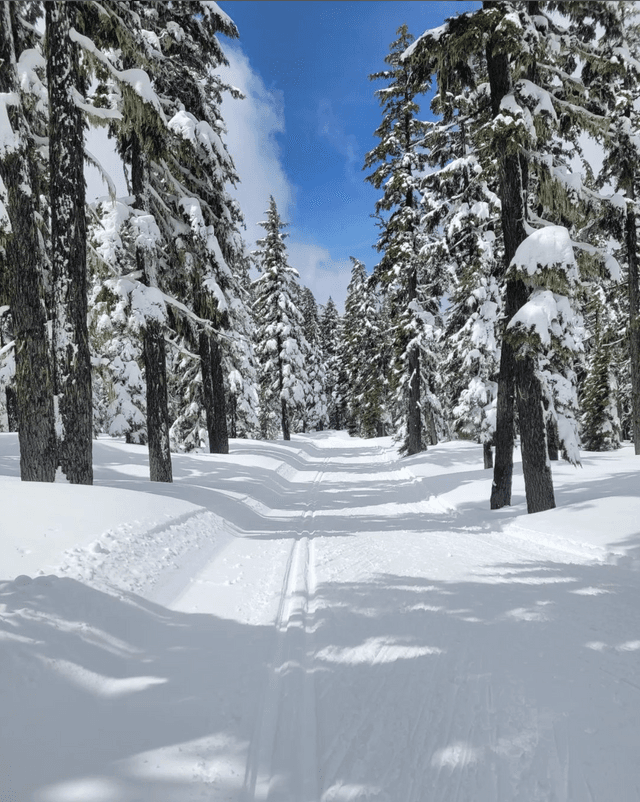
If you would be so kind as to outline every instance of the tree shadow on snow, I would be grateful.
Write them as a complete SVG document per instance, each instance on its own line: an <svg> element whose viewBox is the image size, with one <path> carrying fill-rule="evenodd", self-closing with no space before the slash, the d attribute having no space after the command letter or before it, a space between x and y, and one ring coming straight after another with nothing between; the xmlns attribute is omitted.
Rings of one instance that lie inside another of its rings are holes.
<svg viewBox="0 0 640 802"><path fill-rule="evenodd" d="M427 565L419 576L382 574L367 582L328 581L320 584L311 603L314 646L314 678L317 695L323 800L383 800L387 802L486 802L543 799L630 799L636 796L640 659L640 587L635 574L615 566L517 562L486 568L483 574L464 581L430 579Z"/></svg>
<svg viewBox="0 0 640 802"><path fill-rule="evenodd" d="M54 576L0 583L0 646L2 726L0 730L0 798L44 801L99 799L103 802L148 802L192 800L195 792L217 799L229 799L229 776L236 775L235 789L242 786L246 754L265 677L264 654L271 655L273 634L269 628L250 626L208 615L174 612L129 593L107 594L71 579Z"/></svg>

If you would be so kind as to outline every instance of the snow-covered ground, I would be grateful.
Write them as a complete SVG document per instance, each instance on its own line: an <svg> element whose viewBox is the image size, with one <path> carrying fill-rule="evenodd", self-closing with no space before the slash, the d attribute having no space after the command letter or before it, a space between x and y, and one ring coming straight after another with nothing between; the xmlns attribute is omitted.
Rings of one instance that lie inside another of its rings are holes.
<svg viewBox="0 0 640 802"><path fill-rule="evenodd" d="M94 444L96 487L20 483L16 435L0 435L0 796L1 802L254 802L552 802L625 802L640 798L640 463L628 447L612 454L583 454L583 468L554 465L558 510L526 516L521 474L517 470L513 508L488 511L491 472L481 470L481 446L457 442L442 444L419 456L399 460L390 439L364 441L329 432L294 437L292 443L233 441L230 455L175 455L173 485L149 484L144 449L104 438Z"/></svg>

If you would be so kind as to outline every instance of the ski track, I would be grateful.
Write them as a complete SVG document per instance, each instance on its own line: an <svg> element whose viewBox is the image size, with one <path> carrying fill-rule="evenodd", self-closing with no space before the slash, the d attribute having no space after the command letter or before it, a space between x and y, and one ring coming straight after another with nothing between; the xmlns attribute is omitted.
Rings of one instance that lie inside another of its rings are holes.
<svg viewBox="0 0 640 802"><path fill-rule="evenodd" d="M469 519L444 493L430 492L437 468L399 460L391 443L306 437L285 443L237 445L219 482L209 485L196 473L182 481L192 494L222 503L223 518L207 511L190 512L144 533L109 532L88 549L70 551L59 570L102 587L118 585L173 609L253 626L260 645L233 658L254 663L239 670L234 692L247 694L239 714L232 713L233 695L225 703L227 730L193 744L192 793L179 798L237 802L619 802L640 798L640 792L619 779L634 764L638 743L640 629L636 624L640 593L629 561L609 566L599 551L564 538L534 537L507 517ZM242 472L256 446L268 471L268 489L260 495L245 486ZM161 794L131 790L121 799L165 802ZM600 726L611 707L621 710L613 733ZM147 577L125 562L128 553L151 567ZM466 476L471 464L462 460L449 468Z"/></svg>

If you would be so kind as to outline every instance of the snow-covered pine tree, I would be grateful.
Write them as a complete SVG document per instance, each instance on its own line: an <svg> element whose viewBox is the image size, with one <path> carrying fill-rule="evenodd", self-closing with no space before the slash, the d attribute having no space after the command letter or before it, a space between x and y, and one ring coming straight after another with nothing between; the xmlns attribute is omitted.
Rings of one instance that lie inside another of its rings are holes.
<svg viewBox="0 0 640 802"><path fill-rule="evenodd" d="M340 343L339 339L340 323L340 316L334 301L330 296L322 311L320 319L320 338L323 364L325 369L325 383L327 406L328 426L332 429L341 429L343 424L341 399L338 394L340 365L339 352Z"/></svg>
<svg viewBox="0 0 640 802"><path fill-rule="evenodd" d="M376 300L364 264L352 256L352 272L345 303L342 361L348 380L348 426L350 433L367 438L381 434L383 415L384 376L381 370L380 349L381 334Z"/></svg>
<svg viewBox="0 0 640 802"><path fill-rule="evenodd" d="M624 263L626 270L628 305L627 341L629 354L630 399L633 441L636 455L640 454L640 296L637 231L638 220L637 199L640 195L640 170L637 165L640 158L640 113L637 107L637 99L640 88L640 19L635 4L618 2L599 4L593 10L593 23L602 26L603 34L588 52L583 71L584 80L588 84L591 96L598 101L609 122L608 130L604 139L605 156L602 168L597 178L599 188L612 184L616 193L608 214L599 214L600 229L604 220L615 224L609 228L609 234L617 236L624 245ZM607 346L603 340L605 334L598 331L598 363L604 363ZM595 391L591 386L589 399ZM584 419L594 422L591 417Z"/></svg>
<svg viewBox="0 0 640 802"><path fill-rule="evenodd" d="M578 134L585 130L596 131L603 121L588 108L583 84L573 76L576 55L593 34L593 25L587 24L593 2L565 4L572 26L565 31L550 14L558 4L539 2L503 2L485 2L480 10L448 21L435 35L428 32L405 54L423 80L437 74L440 102L454 101L464 86L477 87L486 99L482 116L475 119L474 146L483 164L498 164L505 260L501 279L505 292L505 323L509 322L538 285L542 291L546 278L542 275L526 283L519 279L518 269L508 269L519 245L532 233L532 223L540 227L552 221L566 227L573 224L572 201L579 199L579 180L567 167L568 144L579 151ZM540 383L539 368L548 355L523 346L517 353L508 337L502 346L497 407L496 455L491 503L493 509L510 503L515 399L518 407L528 511L533 512L555 506L553 484L547 455L546 422L549 413L567 400L553 397L555 391L566 390L566 384ZM540 213L552 211L551 221Z"/></svg>
<svg viewBox="0 0 640 802"><path fill-rule="evenodd" d="M47 77L49 106L49 196L51 212L51 248L53 315L52 329L54 388L59 418L58 462L70 483L93 484L92 454L92 411L91 366L87 322L87 288L84 159L84 118L76 99L84 95L80 70L78 46L69 36L70 29L77 27L78 6L74 3L47 0L45 4Z"/></svg>
<svg viewBox="0 0 640 802"><path fill-rule="evenodd" d="M495 411L499 357L500 288L495 277L502 256L499 235L500 202L491 187L495 182L495 176L488 175L472 148L469 132L479 100L478 93L466 90L458 94L455 107L450 103L441 104L437 96L433 103L434 111L442 111L442 118L427 125L423 145L428 152L431 171L424 176L422 186L424 212L423 224L429 237L425 252L434 272L449 279L440 280L450 298L443 339L446 344L440 374L441 394L446 400L450 428L459 435L483 444L484 468L493 467L492 446L495 430Z"/></svg>
<svg viewBox="0 0 640 802"><path fill-rule="evenodd" d="M93 279L90 297L89 329L93 353L94 371L94 428L115 437L124 436L127 443L147 444L146 412L146 388L142 371L143 355L142 327L144 320L138 313L134 299L136 270L135 241L138 235L134 213L130 205L121 201L99 201L91 210L89 262Z"/></svg>
<svg viewBox="0 0 640 802"><path fill-rule="evenodd" d="M150 210L151 188L149 178L150 159L159 157L167 143L166 118L146 69L152 63L155 52L153 38L143 26L145 5L132 0L114 0L108 3L82 4L82 31L71 29L71 37L82 49L88 61L92 62L102 81L95 94L109 107L104 116L114 121L112 131L117 138L119 150L130 170L130 187L135 213L131 219L137 229L135 244L137 275L131 280L132 299L136 304L136 313L144 318L143 337L143 355L145 370L147 427L150 476L152 481L172 482L167 389L166 360L164 336L166 315L165 301L159 283L158 258L159 230Z"/></svg>
<svg viewBox="0 0 640 802"><path fill-rule="evenodd" d="M582 387L581 408L581 438L583 447L590 451L610 451L620 447L621 427L616 400L617 380L612 359L616 336L610 328L604 329L598 324L594 333L595 340L588 361L587 375Z"/></svg>
<svg viewBox="0 0 640 802"><path fill-rule="evenodd" d="M303 317L295 302L298 295L298 272L288 265L284 229L286 225L280 217L275 200L271 195L266 213L266 220L260 223L267 235L257 242L258 249L255 253L256 264L262 275L254 282L254 314L256 322L256 356L259 363L261 418L261 434L265 439L275 436L278 418L284 440L290 440L292 415L304 404L307 395L304 357L307 347L303 329Z"/></svg>
<svg viewBox="0 0 640 802"><path fill-rule="evenodd" d="M303 287L300 294L301 298L300 309L302 313L304 322L303 327L306 341L309 347L306 359L309 395L303 411L304 431L314 430L321 431L328 425L328 417L326 388L326 368L323 360L318 306L311 290L307 287Z"/></svg>
<svg viewBox="0 0 640 802"><path fill-rule="evenodd" d="M36 164L40 161L34 137L43 118L39 98L34 102L23 89L19 72L35 72L37 64L43 66L42 54L38 49L34 28L36 9L30 2L0 2L0 252L9 289L8 296L14 340L16 403L20 449L20 473L23 481L54 481L57 465L57 453L54 419L53 384L43 296L44 247L38 228L40 185Z"/></svg>
<svg viewBox="0 0 640 802"><path fill-rule="evenodd" d="M388 86L376 92L383 110L383 121L374 134L381 142L365 156L365 169L376 167L366 178L377 189L383 188L383 195L376 203L376 213L380 221L381 234L376 247L382 254L381 262L374 268L374 277L386 291L395 294L395 323L404 329L396 335L397 361L400 368L399 391L407 396L402 404L404 437L403 449L406 454L416 454L424 448L421 406L421 348L417 334L423 327L425 311L420 304L418 288L422 249L424 242L422 235L419 185L427 154L418 146L423 138L425 126L416 116L419 110L414 98L428 88L427 82L416 81L411 63L400 59L413 40L405 24L397 30L398 38L390 45L390 53L385 59L389 69L373 74L369 78L385 80Z"/></svg>

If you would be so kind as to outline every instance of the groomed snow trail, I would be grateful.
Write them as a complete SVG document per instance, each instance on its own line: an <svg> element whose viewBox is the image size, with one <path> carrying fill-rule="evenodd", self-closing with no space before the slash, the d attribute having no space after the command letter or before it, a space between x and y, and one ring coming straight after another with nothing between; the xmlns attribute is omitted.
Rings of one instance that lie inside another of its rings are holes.
<svg viewBox="0 0 640 802"><path fill-rule="evenodd" d="M263 456L282 459L268 495L246 495L237 516L247 536L262 547L262 569L281 576L280 591L264 609L274 630L248 747L242 802L527 802L640 798L635 785L630 792L628 774L639 741L636 717L617 716L613 731L603 722L611 719L611 705L639 711L640 685L635 680L640 644L636 612L640 598L634 576L595 559L588 545L552 534L534 536L512 522L519 509L485 512L490 472L481 472L478 449L465 444L447 444L418 458L399 460L390 442L350 440L328 433L296 438L290 445L262 444ZM254 598L258 576L245 568L245 592ZM619 645L612 644L611 621L615 618ZM222 483L219 492L241 499Z"/></svg>
<svg viewBox="0 0 640 802"><path fill-rule="evenodd" d="M0 585L0 715L10 725L0 729L0 794L26 802L605 802L640 801L640 580L639 506L636 459L622 454L586 455L580 472L563 464L553 466L559 509L526 517L521 474L516 470L513 507L493 513L487 507L492 472L481 470L482 448L468 443L445 443L401 460L389 438L362 442L337 431L295 436L290 443L234 441L230 455L174 455L174 485L147 483L144 449L102 439L95 445L98 489L53 485L31 489L53 513L45 532L21 520L30 552L12 558L16 566L26 559L35 578L12 576ZM37 549L47 543L46 560L53 559L52 537L61 538L70 524L78 534L78 544L64 552L55 576L36 576ZM10 477L18 456L6 435L1 458ZM103 530L90 518L99 499ZM8 482L20 504L26 487ZM54 520L57 503L65 515Z"/></svg>

